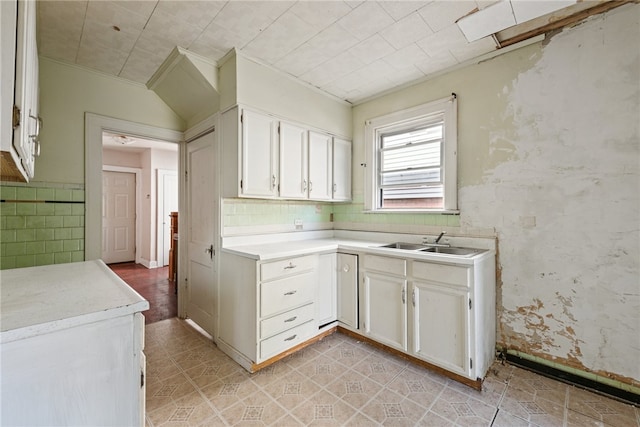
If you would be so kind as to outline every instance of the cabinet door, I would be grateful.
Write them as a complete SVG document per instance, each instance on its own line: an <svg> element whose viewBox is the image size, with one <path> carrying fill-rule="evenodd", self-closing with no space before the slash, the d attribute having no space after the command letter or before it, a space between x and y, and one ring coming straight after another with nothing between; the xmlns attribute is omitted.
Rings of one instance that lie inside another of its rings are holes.
<svg viewBox="0 0 640 427"><path fill-rule="evenodd" d="M412 352L415 356L451 371L467 376L471 373L471 365L469 353L469 324L470 314L469 293L464 290L435 285L423 282L414 282L412 288L412 324L413 328L412 339Z"/></svg>
<svg viewBox="0 0 640 427"><path fill-rule="evenodd" d="M275 118L248 110L243 110L242 117L242 179L241 188L242 196L249 197L261 197L270 198L277 196L278 172L278 155L277 134L278 122Z"/></svg>
<svg viewBox="0 0 640 427"><path fill-rule="evenodd" d="M363 279L363 314L363 327L365 333L375 340L392 347L407 351L407 306L406 302L407 282L405 278L401 277L388 276L365 271Z"/></svg>
<svg viewBox="0 0 640 427"><path fill-rule="evenodd" d="M320 255L318 269L318 297L317 301L318 325L322 326L336 320L337 316L337 312L336 305L337 301L336 290L336 264L337 254L333 253Z"/></svg>
<svg viewBox="0 0 640 427"><path fill-rule="evenodd" d="M356 255L338 253L337 256L337 320L346 325L358 329L358 256Z"/></svg>
<svg viewBox="0 0 640 427"><path fill-rule="evenodd" d="M333 200L351 200L351 169L352 161L351 142L334 137L333 146Z"/></svg>
<svg viewBox="0 0 640 427"><path fill-rule="evenodd" d="M20 124L14 129L13 143L25 172L27 181L34 176L35 157L40 153L39 140L40 122L38 108L38 56L36 42L36 3L31 1L19 1L18 6L17 37L15 84L15 104L20 110Z"/></svg>
<svg viewBox="0 0 640 427"><path fill-rule="evenodd" d="M280 122L280 197L294 199L304 199L308 198L308 175L307 162L308 154L307 131L303 128L284 122Z"/></svg>
<svg viewBox="0 0 640 427"><path fill-rule="evenodd" d="M333 145L333 138L329 135L317 132L309 131L309 158L308 162L309 176L309 198L315 200L331 200L332 196L332 191Z"/></svg>

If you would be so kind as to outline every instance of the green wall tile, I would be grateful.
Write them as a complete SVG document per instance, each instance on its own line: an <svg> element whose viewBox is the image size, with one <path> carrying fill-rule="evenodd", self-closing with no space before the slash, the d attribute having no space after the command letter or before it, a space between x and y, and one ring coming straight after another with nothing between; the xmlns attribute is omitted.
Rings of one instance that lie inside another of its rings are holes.
<svg viewBox="0 0 640 427"><path fill-rule="evenodd" d="M78 216L65 216L63 219L63 226L66 227L76 227L80 226L80 217Z"/></svg>
<svg viewBox="0 0 640 427"><path fill-rule="evenodd" d="M72 204L72 210L71 214L74 215L83 216L85 213L85 205L83 204Z"/></svg>
<svg viewBox="0 0 640 427"><path fill-rule="evenodd" d="M35 241L33 242L27 242L26 245L26 253L29 254L41 254L45 253L45 242L43 241Z"/></svg>
<svg viewBox="0 0 640 427"><path fill-rule="evenodd" d="M69 252L59 252L54 254L54 263L56 264L67 263L71 262L71 253Z"/></svg>
<svg viewBox="0 0 640 427"><path fill-rule="evenodd" d="M11 242L15 242L16 240L16 230L9 230L4 229L0 230L0 242L5 242L3 243Z"/></svg>
<svg viewBox="0 0 640 427"><path fill-rule="evenodd" d="M36 207L36 211L38 215L44 215L46 216L55 215L55 205L51 203L38 203Z"/></svg>
<svg viewBox="0 0 640 427"><path fill-rule="evenodd" d="M0 199L5 200L16 200L16 187L6 186L2 185L1 187L0 185Z"/></svg>
<svg viewBox="0 0 640 427"><path fill-rule="evenodd" d="M57 240L63 240L70 239L72 236L72 230L69 228L59 228L55 229L55 235L54 239Z"/></svg>
<svg viewBox="0 0 640 427"><path fill-rule="evenodd" d="M55 241L46 241L45 244L45 249L47 253L53 253L62 252L63 248L63 242L62 240L58 241L57 240Z"/></svg>
<svg viewBox="0 0 640 427"><path fill-rule="evenodd" d="M21 229L25 228L25 217L21 216L13 216L11 217L7 217L6 229Z"/></svg>
<svg viewBox="0 0 640 427"><path fill-rule="evenodd" d="M73 195L72 190L66 189L56 189L55 191L55 195L54 199L57 201L72 201L73 199Z"/></svg>
<svg viewBox="0 0 640 427"><path fill-rule="evenodd" d="M0 269L7 269L16 268L16 257L14 256L3 256L1 257L0 258Z"/></svg>
<svg viewBox="0 0 640 427"><path fill-rule="evenodd" d="M79 262L84 261L84 251L76 251L71 253L71 262Z"/></svg>
<svg viewBox="0 0 640 427"><path fill-rule="evenodd" d="M54 264L54 254L52 253L43 253L41 254L36 254L35 257L35 261L36 265L47 265Z"/></svg>
<svg viewBox="0 0 640 427"><path fill-rule="evenodd" d="M40 228L44 228L46 223L45 216L40 216L34 215L36 216L27 216L25 220L26 225L26 228L34 228L38 229Z"/></svg>
<svg viewBox="0 0 640 427"><path fill-rule="evenodd" d="M36 204L34 203L20 203L16 204L16 214L19 215L35 215L36 213Z"/></svg>
<svg viewBox="0 0 640 427"><path fill-rule="evenodd" d="M36 240L46 241L47 240L54 240L55 236L55 229L46 228L36 229Z"/></svg>
<svg viewBox="0 0 640 427"><path fill-rule="evenodd" d="M21 268L35 266L35 255L21 255L16 257L16 268Z"/></svg>
<svg viewBox="0 0 640 427"><path fill-rule="evenodd" d="M63 217L59 216L51 216L45 218L45 227L50 228L62 228L63 226Z"/></svg>
<svg viewBox="0 0 640 427"><path fill-rule="evenodd" d="M51 188L37 188L36 191L36 196L37 200L50 201L56 200L55 199L55 189Z"/></svg>
<svg viewBox="0 0 640 427"><path fill-rule="evenodd" d="M15 242L13 243L7 243L2 245L4 248L3 255L10 256L17 256L26 254L26 242Z"/></svg>
<svg viewBox="0 0 640 427"><path fill-rule="evenodd" d="M85 190L72 190L72 201L77 201L84 202L85 200Z"/></svg>
<svg viewBox="0 0 640 427"><path fill-rule="evenodd" d="M17 207L16 208L16 203L10 203L2 202L4 203L0 203L0 215L3 216L12 216L16 215Z"/></svg>
<svg viewBox="0 0 640 427"><path fill-rule="evenodd" d="M80 241L76 239L71 239L69 240L64 240L63 243L63 250L68 252L79 251L80 249Z"/></svg>
<svg viewBox="0 0 640 427"><path fill-rule="evenodd" d="M76 239L84 239L84 228L82 227L71 228L71 238Z"/></svg>
<svg viewBox="0 0 640 427"><path fill-rule="evenodd" d="M54 205L54 211L55 215L59 215L63 216L72 214L72 204L57 203L55 204Z"/></svg>
<svg viewBox="0 0 640 427"><path fill-rule="evenodd" d="M34 229L19 229L21 230L16 230L16 241L19 242L28 242L36 240L36 230Z"/></svg>
<svg viewBox="0 0 640 427"><path fill-rule="evenodd" d="M36 188L24 187L17 187L16 190L16 200L36 200L36 196L37 190Z"/></svg>

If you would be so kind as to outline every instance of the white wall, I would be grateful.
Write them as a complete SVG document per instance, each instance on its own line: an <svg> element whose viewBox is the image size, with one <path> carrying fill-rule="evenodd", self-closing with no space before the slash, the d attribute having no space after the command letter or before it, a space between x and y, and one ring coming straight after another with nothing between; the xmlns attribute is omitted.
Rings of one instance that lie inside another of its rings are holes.
<svg viewBox="0 0 640 427"><path fill-rule="evenodd" d="M455 93L459 96L459 198L460 230L493 229L499 240L498 341L503 346L630 384L640 380L640 164L640 51L638 47L640 5L630 3L536 44L354 107L354 191L362 195L363 181L357 165L364 160L363 120Z"/></svg>
<svg viewBox="0 0 640 427"><path fill-rule="evenodd" d="M126 167L137 168L141 168L140 153L138 152L125 152L121 150L116 150L105 148L103 148L103 152L102 156L103 161L103 165L108 165Z"/></svg>

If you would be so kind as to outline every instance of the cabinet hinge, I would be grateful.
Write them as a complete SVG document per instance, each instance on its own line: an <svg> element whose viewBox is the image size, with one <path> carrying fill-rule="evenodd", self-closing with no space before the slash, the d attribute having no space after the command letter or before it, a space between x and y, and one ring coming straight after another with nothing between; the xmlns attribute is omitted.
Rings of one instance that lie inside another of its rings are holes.
<svg viewBox="0 0 640 427"><path fill-rule="evenodd" d="M469 297L469 308L471 311L472 307L472 301Z"/></svg>
<svg viewBox="0 0 640 427"><path fill-rule="evenodd" d="M12 124L12 128L14 129L19 126L21 117L21 111L15 104L13 107Z"/></svg>
<svg viewBox="0 0 640 427"><path fill-rule="evenodd" d="M470 360L470 369L473 369L473 361L471 357Z"/></svg>
<svg viewBox="0 0 640 427"><path fill-rule="evenodd" d="M243 123L243 113L241 113L240 120L241 123Z"/></svg>
<svg viewBox="0 0 640 427"><path fill-rule="evenodd" d="M242 191L243 187L243 180L241 180L240 183L240 188Z"/></svg>
<svg viewBox="0 0 640 427"><path fill-rule="evenodd" d="M277 129L278 135L280 135L280 126L279 124Z"/></svg>

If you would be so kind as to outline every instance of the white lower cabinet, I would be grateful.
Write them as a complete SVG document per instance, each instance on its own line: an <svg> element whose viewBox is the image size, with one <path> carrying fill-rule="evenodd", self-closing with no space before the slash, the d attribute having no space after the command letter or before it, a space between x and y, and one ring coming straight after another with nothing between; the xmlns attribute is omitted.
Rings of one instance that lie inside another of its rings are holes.
<svg viewBox="0 0 640 427"><path fill-rule="evenodd" d="M317 290L318 294L317 302L318 324L321 326L334 322L337 318L337 270L336 266L337 260L337 253L329 253L319 255L318 280Z"/></svg>
<svg viewBox="0 0 640 427"><path fill-rule="evenodd" d="M365 255L363 265L361 303L363 309L361 314L362 318L361 325L366 335L379 342L407 352L407 306L406 302L407 294L406 261L402 259Z"/></svg>
<svg viewBox="0 0 640 427"><path fill-rule="evenodd" d="M221 274L218 346L249 371L254 371L257 365L306 341L318 333L318 326L316 310L319 256L315 254L267 262L259 261L223 252L221 260Z"/></svg>
<svg viewBox="0 0 640 427"><path fill-rule="evenodd" d="M358 255L343 253L337 253L337 319L340 323L353 329L358 329L359 325L358 312Z"/></svg>
<svg viewBox="0 0 640 427"><path fill-rule="evenodd" d="M495 340L495 257L485 257L468 265L457 265L381 256L364 255L364 261L360 271L362 278L360 298L361 311L360 315L361 323L360 333L374 340L458 375L474 380L483 378L494 358Z"/></svg>

